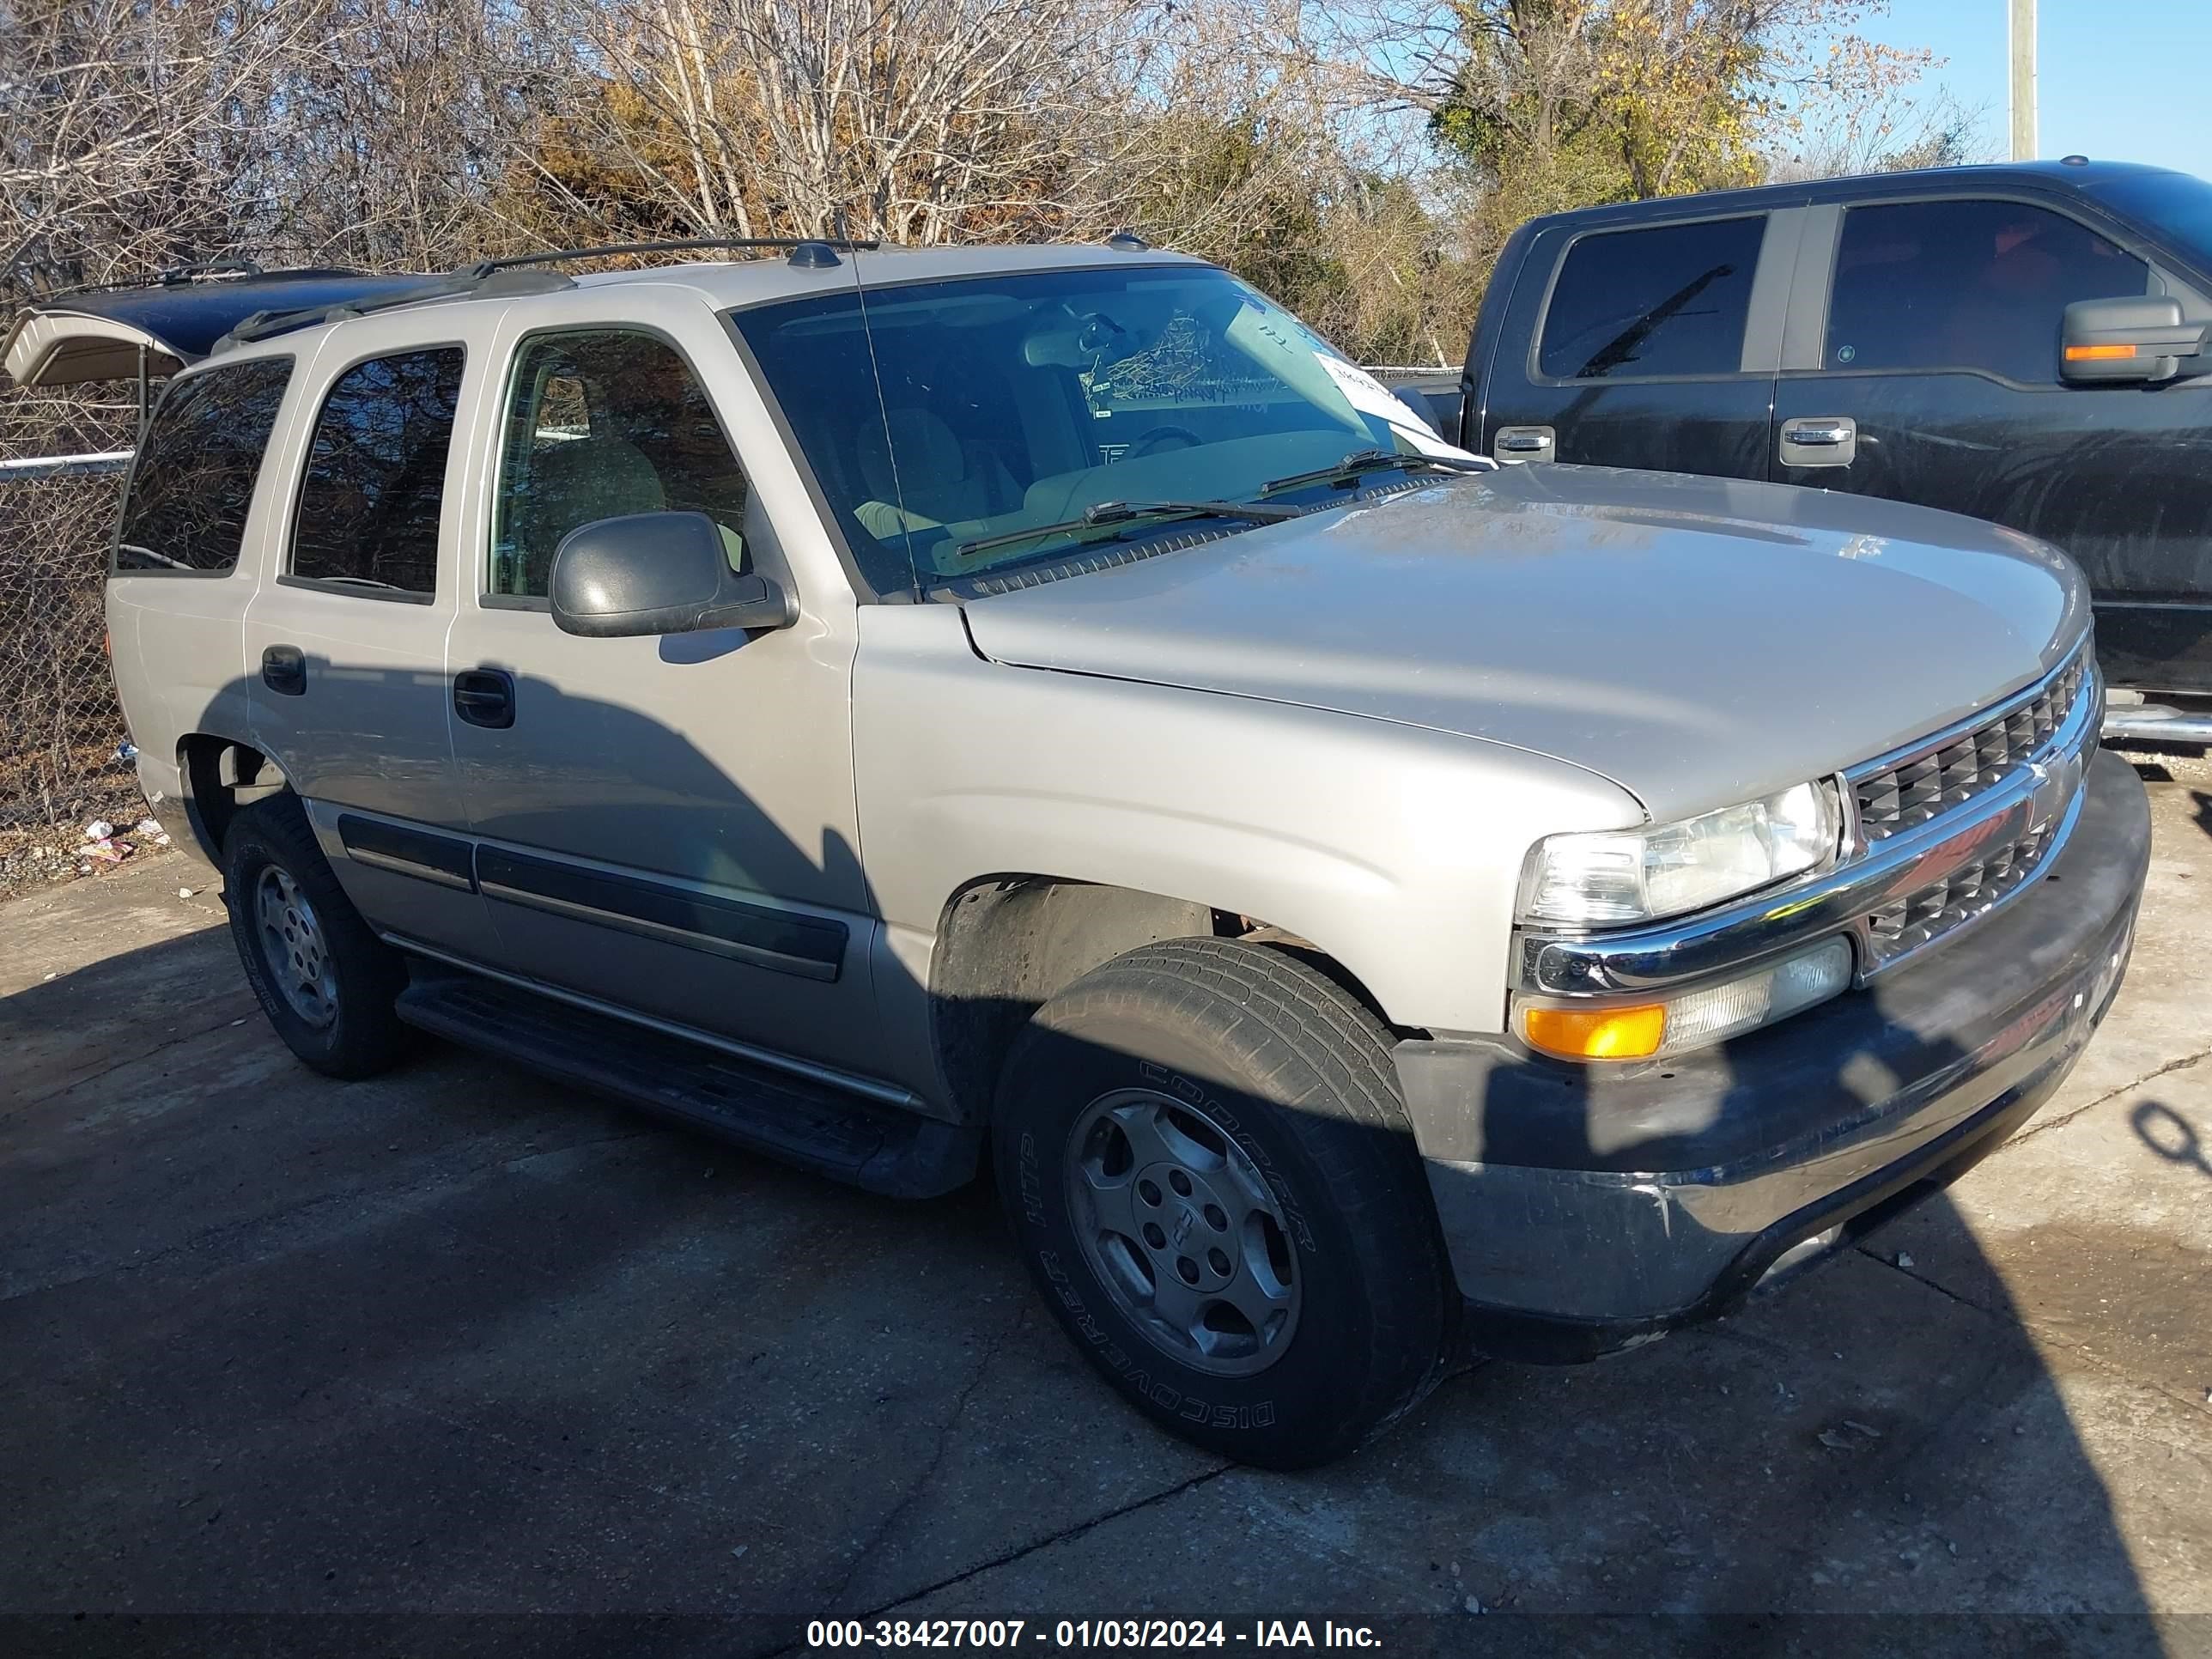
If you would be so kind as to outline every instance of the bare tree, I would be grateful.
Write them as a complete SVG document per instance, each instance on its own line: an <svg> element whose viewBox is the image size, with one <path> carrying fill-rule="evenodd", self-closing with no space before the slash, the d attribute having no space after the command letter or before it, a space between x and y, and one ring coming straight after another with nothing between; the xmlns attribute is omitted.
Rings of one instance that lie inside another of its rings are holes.
<svg viewBox="0 0 2212 1659"><path fill-rule="evenodd" d="M211 163L221 150L243 148L285 66L331 42L322 6L276 0L229 0L224 4L142 3L140 0L33 0L0 13L0 266L41 266L50 277L94 281L179 258L220 256L232 243L234 181Z"/></svg>
<svg viewBox="0 0 2212 1659"><path fill-rule="evenodd" d="M1909 86L1858 99L1832 100L1778 137L1770 175L1779 182L1924 167L1955 166L1997 159L1985 106L1967 106L1946 88L1923 97Z"/></svg>
<svg viewBox="0 0 2212 1659"><path fill-rule="evenodd" d="M1146 0L544 0L539 27L574 41L578 79L524 165L534 184L584 213L629 192L641 216L701 234L829 234L838 221L904 242L1036 233L1096 216L1127 146L1124 103L1150 58Z"/></svg>

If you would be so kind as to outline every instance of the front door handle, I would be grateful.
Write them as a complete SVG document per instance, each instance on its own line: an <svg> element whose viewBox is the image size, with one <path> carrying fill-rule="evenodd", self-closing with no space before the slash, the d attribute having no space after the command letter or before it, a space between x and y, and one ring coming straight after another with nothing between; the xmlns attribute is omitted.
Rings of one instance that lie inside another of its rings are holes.
<svg viewBox="0 0 2212 1659"><path fill-rule="evenodd" d="M515 688L512 675L504 670L482 669L461 672L454 676L453 698L455 713L465 722L490 729L507 729L514 725L515 710Z"/></svg>
<svg viewBox="0 0 2212 1659"><path fill-rule="evenodd" d="M1504 462L1540 462L1553 460L1556 451L1555 433L1551 426L1501 426L1493 438L1493 457Z"/></svg>
<svg viewBox="0 0 2212 1659"><path fill-rule="evenodd" d="M1782 422L1779 436L1779 459L1784 465L1807 467L1849 466L1855 458L1857 433L1855 420L1846 416L1829 417L1793 417Z"/></svg>
<svg viewBox="0 0 2212 1659"><path fill-rule="evenodd" d="M304 654L301 648L292 645L272 645L264 648L261 659L261 678L268 689L282 696L303 696L307 688L307 675Z"/></svg>

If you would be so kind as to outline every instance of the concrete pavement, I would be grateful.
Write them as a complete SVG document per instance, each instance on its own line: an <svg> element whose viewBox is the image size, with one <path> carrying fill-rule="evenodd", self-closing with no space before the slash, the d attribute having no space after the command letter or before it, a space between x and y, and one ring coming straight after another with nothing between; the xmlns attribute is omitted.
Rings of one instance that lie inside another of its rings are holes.
<svg viewBox="0 0 2212 1659"><path fill-rule="evenodd" d="M1486 1365L1455 1378L1384 1442L1336 1468L1292 1477L1226 1468L1152 1431L1098 1383L1036 1305L984 1193L906 1206L846 1191L446 1048L369 1084L335 1085L294 1064L245 991L204 867L175 854L0 908L0 1649L769 1653L815 1617L1225 1618L1229 1648L1261 1618L1367 1622L1398 1649L1574 1651L1631 1633L1606 1615L1865 1614L1814 1626L1634 1626L1652 1651L1775 1650L1815 1633L1926 1651L2212 1652L2212 1034L2199 968L2212 946L2212 781L2179 761L2152 788L2159 841L2131 975L2106 1028L2059 1098L1942 1200L1723 1325L1578 1370Z"/></svg>

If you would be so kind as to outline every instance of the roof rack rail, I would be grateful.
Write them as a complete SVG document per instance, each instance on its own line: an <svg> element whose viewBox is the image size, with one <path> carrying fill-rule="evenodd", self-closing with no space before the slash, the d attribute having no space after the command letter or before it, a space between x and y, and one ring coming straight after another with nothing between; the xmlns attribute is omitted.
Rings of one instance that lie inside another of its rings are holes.
<svg viewBox="0 0 2212 1659"><path fill-rule="evenodd" d="M485 259L441 276L424 276L420 282L379 294L360 295L320 306L258 311L240 320L210 349L263 339L325 322L436 299L463 296L486 297L556 291L574 286L570 276L532 267L587 258L708 249L788 249L792 264L807 269L840 264L839 251L867 251L880 246L877 241L831 238L698 238L559 249ZM192 275L216 274L216 266L184 268L161 275L162 285L189 280Z"/></svg>
<svg viewBox="0 0 2212 1659"><path fill-rule="evenodd" d="M791 249L793 264L811 266L838 264L838 252L872 251L881 246L878 241L846 239L842 236L796 238L712 237L625 243L554 250L487 259L465 268L455 275L481 279L504 270L584 258L658 252L723 249Z"/></svg>
<svg viewBox="0 0 2212 1659"><path fill-rule="evenodd" d="M467 271L425 277L418 283L382 293L356 296L324 305L290 309L264 309L245 317L215 343L212 351L327 322L441 298L466 296L486 297L556 291L574 286L571 280L557 273L495 270L480 278Z"/></svg>

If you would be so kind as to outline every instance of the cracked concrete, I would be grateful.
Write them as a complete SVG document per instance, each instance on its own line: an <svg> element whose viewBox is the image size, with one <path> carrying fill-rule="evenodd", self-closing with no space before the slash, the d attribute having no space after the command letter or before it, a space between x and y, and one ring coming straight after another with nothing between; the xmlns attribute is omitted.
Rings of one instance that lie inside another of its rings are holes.
<svg viewBox="0 0 2212 1659"><path fill-rule="evenodd" d="M1224 1467L1152 1431L1109 1395L1033 1302L985 1193L904 1206L848 1192L445 1048L371 1084L336 1085L293 1065L253 1009L234 957L204 872L175 854L0 908L0 1650L68 1650L771 1653L798 1641L813 1616L1338 1618L1384 1627L1393 1650L1580 1651L1598 1638L1668 1652L1705 1649L1707 1626L1590 1625L1632 1613L1875 1614L1901 1622L1762 1628L1761 1651L1819 1632L1886 1632L1899 1650L2212 1653L2212 1043L2199 969L2212 939L2212 793L2185 775L2154 782L2158 846L2134 968L2112 1016L2059 1098L1948 1194L1729 1322L1578 1370L1483 1365L1455 1377L1379 1445L1334 1468L1291 1478Z"/></svg>

